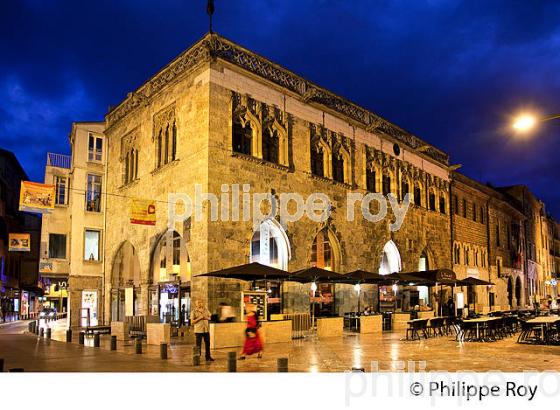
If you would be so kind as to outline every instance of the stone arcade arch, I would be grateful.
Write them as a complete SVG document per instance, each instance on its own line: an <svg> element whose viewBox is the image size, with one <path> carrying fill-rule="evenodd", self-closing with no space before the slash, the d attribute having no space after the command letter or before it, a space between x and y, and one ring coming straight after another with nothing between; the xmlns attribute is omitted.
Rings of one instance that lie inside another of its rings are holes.
<svg viewBox="0 0 560 410"><path fill-rule="evenodd" d="M163 323L171 323L174 327L185 323L190 312L190 291L191 271L190 258L184 237L175 230L167 230L161 234L153 249L151 258L149 279L151 283L148 294L148 315L154 320L158 320Z"/></svg>
<svg viewBox="0 0 560 410"><path fill-rule="evenodd" d="M125 316L132 316L140 312L139 299L141 281L140 274L140 263L135 247L128 241L124 241L118 249L113 262L111 273L111 283L112 287L111 294L111 321L124 321Z"/></svg>

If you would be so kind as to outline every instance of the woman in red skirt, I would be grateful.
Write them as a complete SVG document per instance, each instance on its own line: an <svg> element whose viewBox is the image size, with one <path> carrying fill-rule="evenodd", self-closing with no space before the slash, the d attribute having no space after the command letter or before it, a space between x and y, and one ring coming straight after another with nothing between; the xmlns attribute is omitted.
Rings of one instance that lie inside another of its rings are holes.
<svg viewBox="0 0 560 410"><path fill-rule="evenodd" d="M258 330L259 326L258 317L256 313L256 306L252 304L248 304L246 307L247 313L247 318L246 337L241 355L239 360L244 360L248 355L252 355L256 353L258 358L261 358L262 356L263 345Z"/></svg>

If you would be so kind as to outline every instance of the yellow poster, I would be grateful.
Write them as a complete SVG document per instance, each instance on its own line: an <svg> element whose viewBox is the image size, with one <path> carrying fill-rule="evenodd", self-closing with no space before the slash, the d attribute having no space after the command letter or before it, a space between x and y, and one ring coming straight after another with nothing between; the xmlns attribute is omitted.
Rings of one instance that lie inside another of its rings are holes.
<svg viewBox="0 0 560 410"><path fill-rule="evenodd" d="M55 193L55 186L27 181L21 181L20 199L19 208L20 211L38 212L41 213L54 209Z"/></svg>
<svg viewBox="0 0 560 410"><path fill-rule="evenodd" d="M30 252L30 234L26 233L9 233L9 251L19 251Z"/></svg>
<svg viewBox="0 0 560 410"><path fill-rule="evenodd" d="M156 225L156 209L155 202L151 200L132 199L131 203L130 214L130 221L132 224L151 225Z"/></svg>

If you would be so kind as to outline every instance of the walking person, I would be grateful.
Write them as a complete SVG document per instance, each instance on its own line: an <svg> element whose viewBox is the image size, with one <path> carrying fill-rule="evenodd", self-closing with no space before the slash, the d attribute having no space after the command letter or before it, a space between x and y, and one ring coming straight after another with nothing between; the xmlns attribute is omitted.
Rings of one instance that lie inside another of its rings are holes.
<svg viewBox="0 0 560 410"><path fill-rule="evenodd" d="M258 316L256 312L256 306L253 304L246 305L247 325L245 332L246 336L242 352L240 356L240 360L244 360L248 355L252 355L256 353L258 358L262 357L263 346L258 330L260 325L258 320Z"/></svg>
<svg viewBox="0 0 560 410"><path fill-rule="evenodd" d="M209 322L211 314L204 304L202 300L198 299L196 302L195 307L191 313L191 323L193 324L196 341L196 345L200 353L202 353L201 347L202 343L202 339L204 339L205 347L205 356L207 363L215 360L211 357L210 346Z"/></svg>

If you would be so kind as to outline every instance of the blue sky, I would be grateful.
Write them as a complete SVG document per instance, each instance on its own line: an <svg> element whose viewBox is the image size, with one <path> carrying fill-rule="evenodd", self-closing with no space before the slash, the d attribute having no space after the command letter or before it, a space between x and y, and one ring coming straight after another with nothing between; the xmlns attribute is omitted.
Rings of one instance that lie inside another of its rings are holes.
<svg viewBox="0 0 560 410"><path fill-rule="evenodd" d="M377 113L449 153L453 164L463 164L462 172L478 180L500 186L523 183L546 202L548 210L560 219L560 120L546 124L529 137L514 136L509 127L512 114L529 109L544 114L560 113L560 1L449 1L433 0L363 1L217 0L213 26L218 33ZM0 2L0 146L14 151L32 180L43 180L46 151L69 153L68 135L72 121L102 120L108 109L207 32L206 0L114 1L21 0Z"/></svg>

